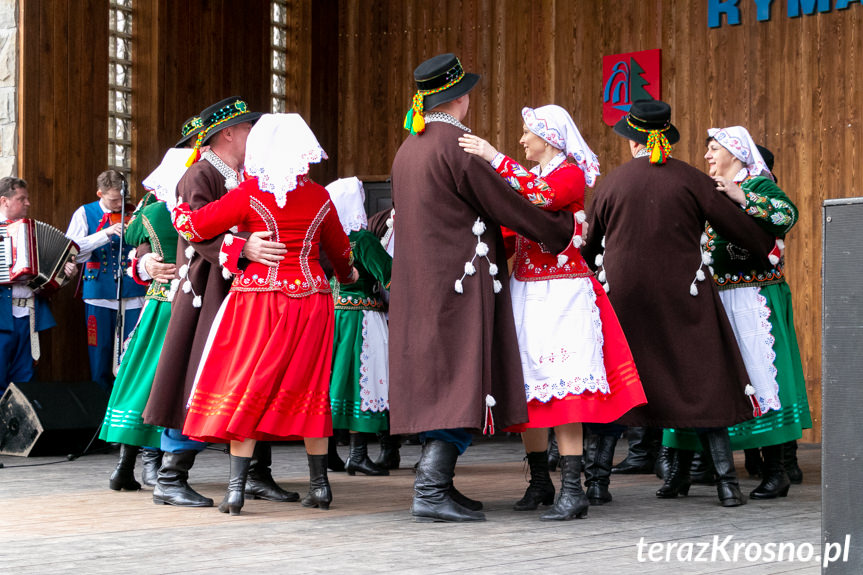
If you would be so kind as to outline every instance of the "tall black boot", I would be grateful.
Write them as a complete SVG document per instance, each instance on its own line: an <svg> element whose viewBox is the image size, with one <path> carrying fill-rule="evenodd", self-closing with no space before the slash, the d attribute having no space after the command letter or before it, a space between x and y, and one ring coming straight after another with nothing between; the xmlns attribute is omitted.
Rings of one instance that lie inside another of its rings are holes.
<svg viewBox="0 0 863 575"><path fill-rule="evenodd" d="M438 439L427 439L423 446L421 456L417 466L414 489L415 491L411 511L416 521L443 521L448 522L485 521L485 516L482 512L470 510L455 502L451 496L455 468L459 454L458 448L453 444Z"/></svg>
<svg viewBox="0 0 863 575"><path fill-rule="evenodd" d="M327 461L328 455L315 455L307 454L309 467L310 481L309 493L302 500L301 504L305 507L316 507L325 510L329 509L330 504L332 501L332 493L327 474Z"/></svg>
<svg viewBox="0 0 863 575"><path fill-rule="evenodd" d="M188 481L189 471L194 464L198 451L192 450L187 450L174 453L167 452L163 453L162 462L153 492L153 500L155 504L195 507L211 507L214 503L212 499L203 496L190 487Z"/></svg>
<svg viewBox="0 0 863 575"><path fill-rule="evenodd" d="M109 480L109 489L117 491L125 490L130 491L136 491L141 489L141 484L136 481L134 475L134 469L137 455L139 451L139 447L125 444L121 444L118 463Z"/></svg>
<svg viewBox="0 0 863 575"><path fill-rule="evenodd" d="M245 495L253 499L261 499L278 502L294 502L299 500L299 493L284 490L273 479L271 470L272 460L272 451L270 442L257 441L251 460L245 485Z"/></svg>
<svg viewBox="0 0 863 575"><path fill-rule="evenodd" d="M761 476L761 470L763 466L760 450L757 448L744 449L745 459L745 468L750 478L757 478Z"/></svg>
<svg viewBox="0 0 863 575"><path fill-rule="evenodd" d="M549 428L548 449L548 467L550 472L553 472L557 470L559 464L560 456L557 440L553 428Z"/></svg>
<svg viewBox="0 0 863 575"><path fill-rule="evenodd" d="M784 465L787 473L792 484L801 484L803 480L803 473L798 463L797 454L798 445L796 441L791 441L784 444Z"/></svg>
<svg viewBox="0 0 863 575"><path fill-rule="evenodd" d="M142 481L143 485L150 487L154 486L157 480L158 475L158 471L161 465L162 455L162 451L158 449L144 448L141 453L142 465Z"/></svg>
<svg viewBox="0 0 863 575"><path fill-rule="evenodd" d="M727 428L717 428L699 434L702 444L710 452L717 477L717 493L722 507L732 507L744 505L746 501L740 490L733 459L733 454Z"/></svg>
<svg viewBox="0 0 863 575"><path fill-rule="evenodd" d="M791 483L786 471L784 463L783 445L774 445L761 448L761 452L763 455L764 461L761 474L762 480L759 486L749 494L752 499L773 499L777 497L786 497Z"/></svg>
<svg viewBox="0 0 863 575"><path fill-rule="evenodd" d="M350 433L350 451L349 458L345 466L346 473L352 476L359 472L372 476L382 476L389 475L389 470L379 467L368 458L366 438L360 433Z"/></svg>
<svg viewBox="0 0 863 575"><path fill-rule="evenodd" d="M716 484L716 477L712 460L709 451L705 450L703 451L694 453L690 473L692 483L712 486Z"/></svg>
<svg viewBox="0 0 863 575"><path fill-rule="evenodd" d="M687 496L691 485L690 470L694 452L690 450L674 449L669 449L670 465L667 473L664 479L664 484L656 493L657 498L675 498L679 495Z"/></svg>
<svg viewBox="0 0 863 575"><path fill-rule="evenodd" d="M345 472L345 462L340 457L337 449L338 441L334 434L328 438L328 452L327 465L329 470L336 472Z"/></svg>
<svg viewBox="0 0 863 575"><path fill-rule="evenodd" d="M561 487L556 501L550 510L540 516L540 520L569 520L575 518L586 518L590 503L581 486L580 479L582 463L580 456L564 456L560 458L561 474Z"/></svg>
<svg viewBox="0 0 863 575"><path fill-rule="evenodd" d="M542 452L530 452L526 456L530 471L530 481L524 495L514 506L515 511L528 511L537 509L540 504L548 506L554 503L555 489L550 477L548 465L548 454L546 450Z"/></svg>
<svg viewBox="0 0 863 575"><path fill-rule="evenodd" d="M630 427L627 432L629 444L627 456L621 463L611 469L612 473L633 474L650 474L654 472L654 466L661 445L662 429L652 427Z"/></svg>
<svg viewBox="0 0 863 575"><path fill-rule="evenodd" d="M250 464L252 459L247 457L241 457L230 454L230 477L226 493L218 508L221 513L229 513L233 516L239 515L241 510L244 505L244 495Z"/></svg>
<svg viewBox="0 0 863 575"><path fill-rule="evenodd" d="M672 461L672 448L665 446L661 446L654 469L654 471L657 477L664 480L669 474Z"/></svg>
<svg viewBox="0 0 863 575"><path fill-rule="evenodd" d="M380 453L378 457L373 463L380 468L391 470L398 469L400 465L400 457L401 437L398 435L391 435L388 431L384 431L378 434L380 445Z"/></svg>
<svg viewBox="0 0 863 575"><path fill-rule="evenodd" d="M610 435L600 435L591 433L585 436L584 464L585 486L586 494L591 505L602 505L612 501L612 496L609 491L610 477L612 470L613 457L618 437Z"/></svg>

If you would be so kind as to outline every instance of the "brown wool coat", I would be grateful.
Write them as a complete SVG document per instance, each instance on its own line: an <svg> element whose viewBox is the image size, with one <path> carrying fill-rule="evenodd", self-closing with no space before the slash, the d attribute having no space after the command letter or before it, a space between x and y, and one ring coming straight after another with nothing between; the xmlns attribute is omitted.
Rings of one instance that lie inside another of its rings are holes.
<svg viewBox="0 0 863 575"><path fill-rule="evenodd" d="M605 177L597 187L589 216L589 237L582 251L589 264L594 265L596 253L602 253L601 240L605 238L604 266L610 290L609 296L631 348L649 403L634 409L620 420L627 425L666 427L725 427L752 418L752 407L743 390L749 381L736 341L711 276L704 266L705 280L696 282L698 296L690 295L690 287L701 262L700 238L707 220L736 244L758 254L765 261L774 241L743 210L715 188L713 180L699 170L672 158L663 166L653 166L646 157L631 160Z"/></svg>
<svg viewBox="0 0 863 575"><path fill-rule="evenodd" d="M541 211L515 193L484 159L465 153L456 141L463 131L452 125L436 122L427 124L425 134L409 136L395 156L392 175L395 216L395 245L390 302L390 389L391 429L394 434L453 428L482 429L486 394L496 399L493 415L496 429L527 421L525 392L509 290L505 252L499 226L503 225L545 244L555 253L562 251L573 236L572 214ZM488 258L498 266L502 290L495 295L487 261L483 258L474 259L476 274L464 278L464 294L455 293L454 285L478 246L471 229L478 217L487 225L481 240L489 246Z"/></svg>
<svg viewBox="0 0 863 575"><path fill-rule="evenodd" d="M193 294L178 290L172 303L171 316L149 399L143 415L145 423L181 430L185 419L186 406L211 325L232 283L223 277L218 258L224 234L210 240L192 244L196 252L190 265L185 252L190 243L179 236L177 255L177 267L189 264L188 278L191 282L195 293L202 296L202 307L193 307ZM189 203L192 209L198 209L226 194L224 178L211 163L201 160L190 167L176 187L178 196Z"/></svg>

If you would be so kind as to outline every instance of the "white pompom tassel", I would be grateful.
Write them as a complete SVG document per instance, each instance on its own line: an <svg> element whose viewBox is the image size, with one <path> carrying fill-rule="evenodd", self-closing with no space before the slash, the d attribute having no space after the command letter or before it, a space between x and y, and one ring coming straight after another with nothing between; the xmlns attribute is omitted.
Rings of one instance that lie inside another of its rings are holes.
<svg viewBox="0 0 863 575"><path fill-rule="evenodd" d="M476 269L472 262L466 262L464 268L464 273L469 276L470 276L476 273Z"/></svg>
<svg viewBox="0 0 863 575"><path fill-rule="evenodd" d="M595 263L596 267L601 267L603 264L604 259L602 254L597 254L595 258Z"/></svg>
<svg viewBox="0 0 863 575"><path fill-rule="evenodd" d="M698 289L694 282L693 282L690 287L690 294L693 296L697 296L698 294Z"/></svg>
<svg viewBox="0 0 863 575"><path fill-rule="evenodd" d="M580 248L583 244L583 238L581 235L577 235L573 237L572 244L575 248Z"/></svg>
<svg viewBox="0 0 863 575"><path fill-rule="evenodd" d="M222 275L225 280L229 280L231 279L233 275L231 271L224 267L222 267L221 270Z"/></svg>
<svg viewBox="0 0 863 575"><path fill-rule="evenodd" d="M228 259L228 254L220 251L218 259L219 259L219 264L223 266L227 263Z"/></svg>
<svg viewBox="0 0 863 575"><path fill-rule="evenodd" d="M605 247L605 237L604 235L601 241L601 245L604 249Z"/></svg>
<svg viewBox="0 0 863 575"><path fill-rule="evenodd" d="M486 227L482 220L478 218L472 227L472 233L477 236L481 235L486 231Z"/></svg>
<svg viewBox="0 0 863 575"><path fill-rule="evenodd" d="M475 250L477 255L481 257L485 257L489 251L489 246L485 243L480 241L477 245Z"/></svg>
<svg viewBox="0 0 863 575"><path fill-rule="evenodd" d="M780 259L779 257L771 253L768 257L770 263L775 266L779 263Z"/></svg>
<svg viewBox="0 0 863 575"><path fill-rule="evenodd" d="M606 283L606 274L605 270L600 270L598 274L598 278L597 278L600 283Z"/></svg>
<svg viewBox="0 0 863 575"><path fill-rule="evenodd" d="M703 246L707 244L708 242L708 237L706 233L702 233L700 240L700 244Z"/></svg>
<svg viewBox="0 0 863 575"><path fill-rule="evenodd" d="M563 267L568 261L568 256L564 254L561 254L557 256L557 261L558 267Z"/></svg>
<svg viewBox="0 0 863 575"><path fill-rule="evenodd" d="M131 260L135 258L136 253L136 249L134 248L133 248L129 251L128 258L130 260Z"/></svg>
<svg viewBox="0 0 863 575"><path fill-rule="evenodd" d="M187 294L191 292L192 288L192 286L191 282L187 280L183 283L182 287L182 291Z"/></svg>
<svg viewBox="0 0 863 575"><path fill-rule="evenodd" d="M586 219L585 211L581 210L575 213L575 218L578 224L585 223Z"/></svg>
<svg viewBox="0 0 863 575"><path fill-rule="evenodd" d="M702 252L702 257L701 255L702 263L705 265L709 265L713 263L713 259L711 255L710 254L706 252Z"/></svg>
<svg viewBox="0 0 863 575"><path fill-rule="evenodd" d="M489 274L493 277L497 275L499 270L497 265L493 263L492 262L489 266Z"/></svg>
<svg viewBox="0 0 863 575"><path fill-rule="evenodd" d="M196 295L193 299L193 307L198 308L202 307L202 298L200 295Z"/></svg>
<svg viewBox="0 0 863 575"><path fill-rule="evenodd" d="M502 289L502 285L500 281L498 280L494 280L493 285L494 293L499 293Z"/></svg>
<svg viewBox="0 0 863 575"><path fill-rule="evenodd" d="M178 269L178 274L180 278L186 278L188 274L189 268L188 264L184 264Z"/></svg>
<svg viewBox="0 0 863 575"><path fill-rule="evenodd" d="M747 384L745 388L745 393L747 396L751 396L755 394L755 389L751 384Z"/></svg>
<svg viewBox="0 0 863 575"><path fill-rule="evenodd" d="M702 269L699 269L696 273L696 278L698 281L702 281L705 279L705 275Z"/></svg>
<svg viewBox="0 0 863 575"><path fill-rule="evenodd" d="M195 249L191 246L187 246L184 252L187 259L190 260L192 259L195 253Z"/></svg>
<svg viewBox="0 0 863 575"><path fill-rule="evenodd" d="M226 234L224 238L224 245L228 246L232 245L234 240L234 236L231 234Z"/></svg>
<svg viewBox="0 0 863 575"><path fill-rule="evenodd" d="M456 280L454 288L457 293L462 294L463 292L463 286L461 278L460 280Z"/></svg>
<svg viewBox="0 0 863 575"><path fill-rule="evenodd" d="M608 283L604 283L603 286L604 291L607 293L611 292L610 291L610 287Z"/></svg>

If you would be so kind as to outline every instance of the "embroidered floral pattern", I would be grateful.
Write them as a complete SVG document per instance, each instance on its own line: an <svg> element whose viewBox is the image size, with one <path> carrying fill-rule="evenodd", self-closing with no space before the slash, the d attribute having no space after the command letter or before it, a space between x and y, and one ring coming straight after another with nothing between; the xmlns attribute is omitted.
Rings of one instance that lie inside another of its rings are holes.
<svg viewBox="0 0 863 575"><path fill-rule="evenodd" d="M383 412L389 409L388 396L388 383L384 378L379 376L373 381L370 376L372 369L373 358L371 356L372 351L369 342L369 334L368 317L364 312L362 326L362 344L360 354L360 377L359 381L361 405L361 411Z"/></svg>

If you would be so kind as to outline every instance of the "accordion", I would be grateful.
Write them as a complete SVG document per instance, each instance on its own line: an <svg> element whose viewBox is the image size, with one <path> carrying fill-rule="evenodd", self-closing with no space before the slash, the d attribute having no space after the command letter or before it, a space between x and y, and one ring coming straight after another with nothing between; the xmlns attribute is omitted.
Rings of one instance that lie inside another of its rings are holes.
<svg viewBox="0 0 863 575"><path fill-rule="evenodd" d="M0 224L0 284L25 283L36 293L47 293L58 289L69 280L63 268L66 263L74 260L80 248L61 231L43 222L25 218L6 224Z"/></svg>

